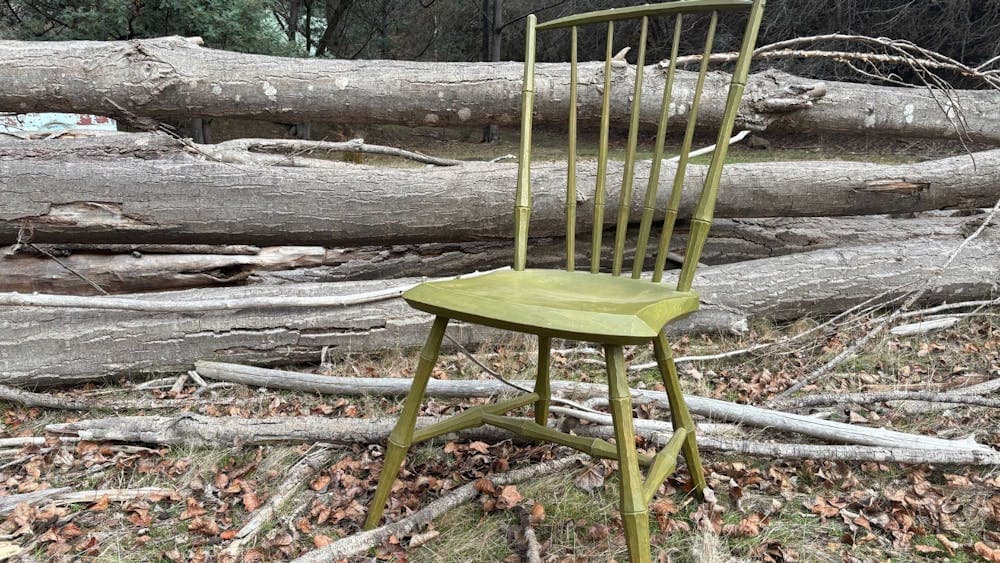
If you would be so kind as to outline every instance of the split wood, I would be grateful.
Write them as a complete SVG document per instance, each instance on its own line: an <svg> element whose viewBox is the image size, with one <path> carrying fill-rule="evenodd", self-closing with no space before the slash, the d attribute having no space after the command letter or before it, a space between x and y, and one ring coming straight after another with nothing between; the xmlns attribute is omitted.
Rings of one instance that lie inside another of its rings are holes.
<svg viewBox="0 0 1000 563"><path fill-rule="evenodd" d="M294 560L293 563L317 563L344 559L361 554L387 540L390 536L403 537L451 510L474 499L479 494L473 482L459 487L431 503L417 512L397 522L352 535L334 542L324 547L307 553ZM490 477L491 482L498 486L513 484L541 476L558 473L578 462L584 462L590 459L587 455L573 455Z"/></svg>

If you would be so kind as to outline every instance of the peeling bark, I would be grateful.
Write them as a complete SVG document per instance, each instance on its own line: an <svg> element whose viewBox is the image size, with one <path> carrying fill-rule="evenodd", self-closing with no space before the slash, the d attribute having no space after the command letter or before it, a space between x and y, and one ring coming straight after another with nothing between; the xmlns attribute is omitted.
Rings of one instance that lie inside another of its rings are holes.
<svg viewBox="0 0 1000 563"><path fill-rule="evenodd" d="M0 307L0 384L31 386L63 385L110 376L128 377L140 373L186 371L200 358L273 365L316 360L323 345L336 355L414 347L423 342L432 319L408 308L401 299L334 308L275 308L222 311L145 313L136 311L29 307ZM674 331L703 331L708 327L718 328L720 314L727 327L741 317L781 320L839 312L886 291L889 297L929 278L928 302L967 300L990 296L995 292L996 272L1000 270L1000 232L993 227L968 244L949 269L937 276L933 274L962 239L958 237L901 242L818 251L701 269L694 283L705 305L702 310L667 328ZM218 288L123 296L119 299L169 299L177 302L248 297L290 298L356 294L413 282L406 280ZM450 331L464 345L497 341L505 332L457 323Z"/></svg>
<svg viewBox="0 0 1000 563"><path fill-rule="evenodd" d="M211 285L226 285L246 280L252 273L269 270L286 270L323 264L326 252L322 247L269 247L249 255L201 254L118 254L75 253L55 259L42 255L0 255L0 291L41 292L79 294L97 294L95 288L80 277L86 278L108 292L163 290Z"/></svg>
<svg viewBox="0 0 1000 563"><path fill-rule="evenodd" d="M6 196L0 214L0 244L14 244L19 232L37 242L112 243L160 243L355 246L425 242L459 242L510 237L516 164L471 162L456 167L405 169L338 163L332 168L314 169L240 166L203 160L159 137L142 135L70 140L0 142L0 183ZM989 207L1000 197L1000 149L916 164L894 165L829 161L730 164L724 171L716 211L718 217L846 216L914 212L946 208ZM558 163L538 163L532 167L533 209L530 234L536 237L563 235L566 168ZM588 231L592 216L596 163L580 162L578 168L578 232ZM707 167L691 165L688 171L680 215L687 218L694 205ZM46 157L40 144L70 154L76 146L84 153L102 150L116 156L104 158ZM608 165L608 206L616 206L623 164ZM122 157L123 145L146 152L159 143L163 148L156 159ZM658 203L661 211L666 207L672 172L670 162L664 166ZM636 166L636 186L646 185L650 162ZM633 222L641 217L640 195L633 200ZM886 188L886 180L905 179L906 188ZM617 214L606 213L607 222Z"/></svg>

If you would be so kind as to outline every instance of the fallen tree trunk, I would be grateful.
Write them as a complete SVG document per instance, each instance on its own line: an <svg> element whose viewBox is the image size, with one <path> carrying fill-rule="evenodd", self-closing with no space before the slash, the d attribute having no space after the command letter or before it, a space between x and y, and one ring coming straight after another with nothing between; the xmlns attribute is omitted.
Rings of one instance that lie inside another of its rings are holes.
<svg viewBox="0 0 1000 563"><path fill-rule="evenodd" d="M186 152L190 149L163 135L120 135L86 139L0 142L0 185L4 185L4 205L0 212L0 243L12 244L28 235L32 242L240 244L346 246L416 242L459 242L510 237L516 164L473 162L446 168L395 168L339 163L324 169L237 165L208 161ZM743 163L726 167L715 213L720 217L767 217L895 214L947 208L990 207L1000 196L1000 149L914 164L893 165L832 161ZM555 163L539 163L532 167L533 210L531 235L538 237L563 235L566 166ZM578 163L578 231L588 230L592 220L596 162ZM687 217L694 205L707 167L689 165L680 215ZM608 164L608 206L616 206L623 164ZM662 214L669 196L673 162L665 162L658 202ZM636 166L636 186L646 185L650 164L648 160ZM633 200L633 221L642 215L638 195Z"/></svg>
<svg viewBox="0 0 1000 563"><path fill-rule="evenodd" d="M291 123L334 118L340 122L383 123L448 126L517 123L522 75L521 63L434 63L410 61L367 61L272 57L206 49L178 36L125 42L0 42L0 108L10 111L60 111L101 114L121 118L251 117ZM866 133L874 130L892 136L962 137L993 142L1000 140L1000 120L995 111L1000 94L990 91L952 91L947 97L919 88L901 88L839 82L820 82L772 71L751 75L737 120L741 126L762 130L775 122L782 130ZM535 118L539 123L565 121L569 76L568 64L536 64ZM581 122L595 123L599 112L602 63L581 63L578 83ZM713 124L720 120L729 76L715 72L708 77L698 123ZM628 112L634 66L622 64L614 66L612 121L619 120ZM652 64L644 74L643 121L654 121L665 79L664 69ZM677 71L672 118L681 119L689 111L696 73ZM961 112L965 130L958 132L952 117ZM949 99L949 108L942 108L939 98Z"/></svg>
<svg viewBox="0 0 1000 563"><path fill-rule="evenodd" d="M980 218L936 214L911 218L896 218L877 216L729 219L716 219L700 260L706 264L717 265L831 248L868 245L890 242L958 237ZM421 275L444 276L509 266L513 259L510 239L457 243L433 243L335 249L328 251L324 266L253 272L249 279L256 283L331 282L408 277ZM531 266L561 268L565 266L565 238L540 237L529 240ZM590 239L585 237L577 241L576 264L589 265ZM686 233L678 232L672 247L681 253L686 245ZM631 236L626 244L625 263L634 257L635 238ZM602 254L602 264L608 270L611 266L612 251Z"/></svg>
<svg viewBox="0 0 1000 563"><path fill-rule="evenodd" d="M169 302L163 307L138 310L9 306L13 303L30 303L34 295L0 294L0 332L0 384L30 386L62 385L105 377L188 370L198 359L219 359L243 363L271 364L315 360L324 345L334 354L391 350L422 344L432 319L409 308L401 299L371 301L336 307L309 306L317 300L365 293L403 285L415 280L393 280L189 290L156 294L118 296L116 301ZM788 319L839 312L882 293L888 298L930 278L925 301L959 301L991 296L1000 266L1000 231L989 228L963 248L949 269L932 276L943 260L961 242L959 237L819 251L700 269L695 285L705 303L703 310L667 327L671 331L700 331L732 327L742 318ZM505 332L456 323L450 331L462 345L496 341ZM172 310L192 301L218 303L218 308L204 307L184 312ZM80 300L105 298L76 297Z"/></svg>
<svg viewBox="0 0 1000 563"><path fill-rule="evenodd" d="M88 280L110 293L122 293L226 285L248 280L254 283L331 282L423 276L446 276L507 266L512 263L512 243L504 240L457 243L434 243L372 247L324 249L317 247L204 247L184 245L105 245L59 244L24 246L17 252L0 252L0 292L29 291L81 295L97 293ZM831 248L895 241L956 237L978 218L937 215L898 219L883 216L828 218L717 219L701 259L710 265ZM532 266L562 268L565 264L565 238L535 238L530 241ZM589 240L579 240L577 248L577 264L589 264ZM680 232L674 246L683 251L687 238ZM610 268L611 251L604 254L605 268ZM634 236L625 245L635 247ZM633 255L627 251L625 261L630 261Z"/></svg>
<svg viewBox="0 0 1000 563"><path fill-rule="evenodd" d="M45 248L46 254L28 254L0 255L0 291L44 292L74 294L97 294L96 290L88 280L108 292L133 292L231 284L245 280L253 273L270 270L286 270L323 264L327 252L321 247L271 247L260 249L256 254L142 254L137 251L129 254L112 254L75 252L67 256L58 256Z"/></svg>

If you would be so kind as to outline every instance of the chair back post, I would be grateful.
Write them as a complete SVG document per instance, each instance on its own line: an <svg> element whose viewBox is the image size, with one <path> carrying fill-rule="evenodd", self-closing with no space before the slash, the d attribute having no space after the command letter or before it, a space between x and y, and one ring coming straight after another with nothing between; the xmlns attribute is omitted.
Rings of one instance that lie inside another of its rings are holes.
<svg viewBox="0 0 1000 563"><path fill-rule="evenodd" d="M533 105L535 92L534 80L536 33L536 16L530 15L526 17L525 61L521 110L522 114L520 136L520 143L514 217L515 227L514 270L525 270L526 264L528 233L531 210L530 175L531 141Z"/></svg>
<svg viewBox="0 0 1000 563"><path fill-rule="evenodd" d="M755 0L750 10L738 59L734 71L726 103L726 107L702 191L692 217L688 243L677 285L677 291L689 291L711 226L720 179L739 105L746 84L751 59L763 13L765 0Z"/></svg>

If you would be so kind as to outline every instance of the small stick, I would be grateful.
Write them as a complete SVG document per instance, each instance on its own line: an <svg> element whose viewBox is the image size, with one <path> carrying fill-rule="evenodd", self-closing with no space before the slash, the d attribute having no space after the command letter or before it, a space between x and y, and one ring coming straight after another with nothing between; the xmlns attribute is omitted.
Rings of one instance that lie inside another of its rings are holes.
<svg viewBox="0 0 1000 563"><path fill-rule="evenodd" d="M183 373L178 376L170 389L170 394L176 395L180 393L183 389L183 387L186 382L188 378L188 373Z"/></svg>
<svg viewBox="0 0 1000 563"><path fill-rule="evenodd" d="M307 454L296 462L288 471L287 476L267 502L252 514L250 520L237 531L235 538L219 555L237 557L243 546L253 541L262 529L295 494L302 483L307 480L319 469L325 467L333 457L334 451L325 447Z"/></svg>
<svg viewBox="0 0 1000 563"><path fill-rule="evenodd" d="M318 563L344 559L361 554L383 542L391 536L402 537L449 511L474 499L478 493L474 483L469 483L455 489L446 495L432 502L424 508L397 522L345 537L324 547L307 553L294 560L293 563ZM591 459L586 455L581 454L551 461L493 476L489 479L496 485L506 485L520 482L540 476L559 472L575 463Z"/></svg>
<svg viewBox="0 0 1000 563"><path fill-rule="evenodd" d="M366 144L363 139L355 139L344 142L331 142L323 141L264 139L249 138L232 140L212 145L197 145L200 150L210 152L217 149L251 151L255 149L264 151L273 150L285 150L298 153L315 151L365 153L399 157L437 166L453 166L463 164L463 161L435 157L412 151L387 146Z"/></svg>
<svg viewBox="0 0 1000 563"><path fill-rule="evenodd" d="M190 378L199 386L199 390L207 386L207 384L203 378L198 374L196 370L189 370L187 373Z"/></svg>

